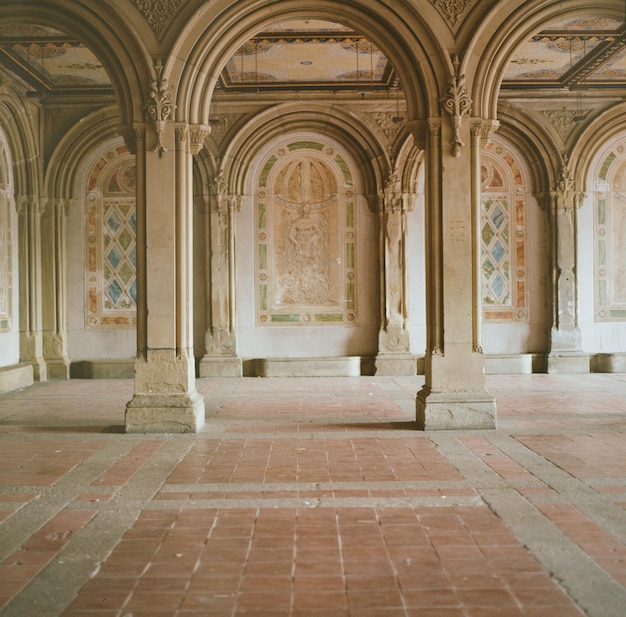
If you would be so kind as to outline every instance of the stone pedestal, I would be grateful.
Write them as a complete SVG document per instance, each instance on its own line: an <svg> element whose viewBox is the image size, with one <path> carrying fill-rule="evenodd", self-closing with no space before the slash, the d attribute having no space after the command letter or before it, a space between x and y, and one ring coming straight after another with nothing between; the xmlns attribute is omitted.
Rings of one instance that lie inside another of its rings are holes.
<svg viewBox="0 0 626 617"><path fill-rule="evenodd" d="M174 350L166 351L160 350L148 352L147 358L137 358L135 365L135 393L132 400L127 403L125 421L127 433L182 433L197 432L204 424L204 401L194 388L193 360L184 354L176 354Z"/></svg>
<svg viewBox="0 0 626 617"><path fill-rule="evenodd" d="M417 361L415 357L408 353L379 353L375 360L375 374L378 376L412 376L417 374Z"/></svg>
<svg viewBox="0 0 626 617"><path fill-rule="evenodd" d="M127 433L197 433L204 424L204 401L197 391L189 394L151 394L135 395L131 401L127 404L125 421Z"/></svg>
<svg viewBox="0 0 626 617"><path fill-rule="evenodd" d="M417 393L416 400L416 421L420 428L424 430L465 429L496 429L496 409L495 398L483 391L475 394L465 391L457 393L453 392L447 392L433 393L426 387Z"/></svg>
<svg viewBox="0 0 626 617"><path fill-rule="evenodd" d="M236 356L204 356L199 363L199 377L203 378L212 377L219 377L234 378L241 377L243 372L242 365L242 360Z"/></svg>
<svg viewBox="0 0 626 617"><path fill-rule="evenodd" d="M579 352L565 352L551 353L548 357L548 374L580 374L589 373L590 367L589 355Z"/></svg>

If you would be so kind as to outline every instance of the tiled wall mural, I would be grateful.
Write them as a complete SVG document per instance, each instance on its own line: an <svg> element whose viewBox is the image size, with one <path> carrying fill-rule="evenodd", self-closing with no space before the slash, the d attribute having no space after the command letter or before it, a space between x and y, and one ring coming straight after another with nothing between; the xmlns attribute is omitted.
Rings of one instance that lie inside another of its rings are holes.
<svg viewBox="0 0 626 617"><path fill-rule="evenodd" d="M265 159L257 183L255 219L256 223L256 321L258 325L303 324L354 324L357 318L356 295L356 227L355 194L352 172L344 159L333 146L313 141L299 141L276 147Z"/></svg>
<svg viewBox="0 0 626 617"><path fill-rule="evenodd" d="M595 266L594 270L595 286L595 321L626 321L626 262L624 250L624 238L626 238L626 140L622 140L607 151L600 160L600 164L595 176L595 206L594 210Z"/></svg>
<svg viewBox="0 0 626 617"><path fill-rule="evenodd" d="M86 203L87 300L86 307L87 326L92 327L128 326L136 323L136 266L135 167L134 158L121 146L107 151L94 163L88 176Z"/></svg>
<svg viewBox="0 0 626 617"><path fill-rule="evenodd" d="M8 163L5 153L7 149L0 132L0 333L12 331L12 281L11 226L10 209L11 205L10 196L11 186Z"/></svg>
<svg viewBox="0 0 626 617"><path fill-rule="evenodd" d="M519 164L514 154L498 142L492 141L481 151L481 195L482 217L481 227L483 316L485 321L525 321L529 318L527 307L526 224L525 181Z"/></svg>

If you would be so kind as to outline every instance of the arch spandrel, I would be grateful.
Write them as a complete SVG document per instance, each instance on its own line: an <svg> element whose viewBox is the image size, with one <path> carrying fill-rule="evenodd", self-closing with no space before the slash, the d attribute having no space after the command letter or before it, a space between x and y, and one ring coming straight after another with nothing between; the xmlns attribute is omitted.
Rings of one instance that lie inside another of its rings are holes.
<svg viewBox="0 0 626 617"><path fill-rule="evenodd" d="M176 121L207 125L212 93L223 66L243 42L270 24L303 17L345 24L370 39L389 59L402 81L407 101L407 114L409 119L425 118L439 113L440 83L449 75L449 68L445 66L446 49L437 39L425 20L407 3L393 11L384 6L369 6L366 10L333 0L316 3L314 7L303 10L298 0L286 0L269 5L257 2L240 2L225 6L222 11L221 5L207 5L201 8L180 35L166 64L166 73L170 84L176 84ZM207 24L200 35L198 25L203 22Z"/></svg>

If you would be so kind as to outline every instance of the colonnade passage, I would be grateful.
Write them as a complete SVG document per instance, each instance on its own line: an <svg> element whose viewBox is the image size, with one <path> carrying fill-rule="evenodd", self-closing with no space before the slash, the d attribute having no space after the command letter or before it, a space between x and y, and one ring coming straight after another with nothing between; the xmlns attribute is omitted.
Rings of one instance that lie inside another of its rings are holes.
<svg viewBox="0 0 626 617"><path fill-rule="evenodd" d="M498 402L485 383L490 374L561 374L620 373L626 356L626 281L621 237L626 171L624 5L614 0L592 9L580 0L444 3L433 0L405 1L397 8L370 2L349 8L339 1L305 8L290 0L264 7L242 0L223 6L199 1L157 4L117 0L104 7L92 0L65 0L57 8L29 0L0 7L0 390L6 392L47 381L81 378L133 378L133 393L124 403L126 433L198 433L219 407L197 389L202 379L306 377L424 377L413 395L416 430L496 429Z"/></svg>

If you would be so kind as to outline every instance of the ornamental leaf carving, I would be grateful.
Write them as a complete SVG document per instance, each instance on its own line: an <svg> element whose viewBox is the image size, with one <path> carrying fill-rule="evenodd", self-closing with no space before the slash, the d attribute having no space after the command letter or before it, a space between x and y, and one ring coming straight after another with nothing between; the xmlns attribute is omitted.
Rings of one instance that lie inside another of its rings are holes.
<svg viewBox="0 0 626 617"><path fill-rule="evenodd" d="M436 7L441 11L448 22L454 27L456 24L461 14L466 11L467 8L473 4L473 0L433 0Z"/></svg>
<svg viewBox="0 0 626 617"><path fill-rule="evenodd" d="M177 12L180 6L183 4L184 0L134 0L136 6L140 10L155 33L158 35L165 31L172 18Z"/></svg>

